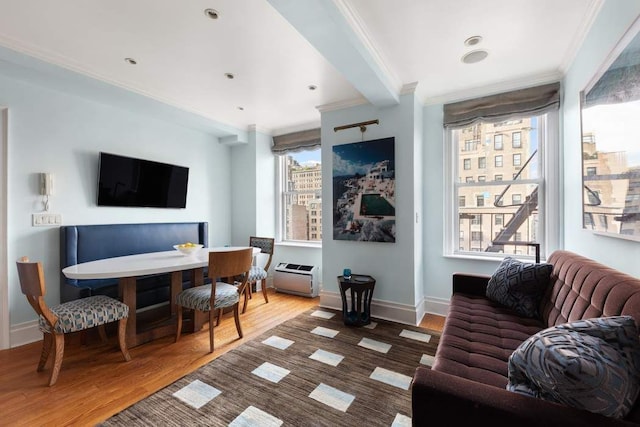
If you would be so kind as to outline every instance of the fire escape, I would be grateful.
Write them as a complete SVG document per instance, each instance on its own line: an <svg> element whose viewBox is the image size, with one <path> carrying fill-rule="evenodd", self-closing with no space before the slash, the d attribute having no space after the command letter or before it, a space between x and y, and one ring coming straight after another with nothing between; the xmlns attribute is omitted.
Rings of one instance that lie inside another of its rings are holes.
<svg viewBox="0 0 640 427"><path fill-rule="evenodd" d="M534 246L536 255L536 262L540 262L540 247L539 243L511 240L518 230L538 207L538 186L525 198L524 203L517 205L519 208L493 240L491 245L486 248L485 252L500 252L504 250L505 244L520 246ZM496 199L494 202L494 207L505 207L503 200L504 196L511 186L509 183ZM536 149L531 155L520 170L512 179L517 180L530 162L536 154ZM515 205L506 205L509 206L517 206Z"/></svg>

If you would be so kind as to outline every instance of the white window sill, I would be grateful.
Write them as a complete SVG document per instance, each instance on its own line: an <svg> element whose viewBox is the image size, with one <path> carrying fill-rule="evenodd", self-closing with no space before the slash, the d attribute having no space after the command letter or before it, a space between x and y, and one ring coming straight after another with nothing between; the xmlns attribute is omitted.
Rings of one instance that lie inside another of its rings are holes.
<svg viewBox="0 0 640 427"><path fill-rule="evenodd" d="M321 249L322 247L322 243L320 242L315 242L293 241L282 241L280 242L276 242L276 246L296 247L311 248Z"/></svg>
<svg viewBox="0 0 640 427"><path fill-rule="evenodd" d="M464 260L483 261L497 262L499 263L505 258L509 256L523 262L535 262L535 256L525 256L509 254L504 254L493 256L481 256L477 255L457 254L444 254L443 256L444 258ZM545 262L543 258L540 262Z"/></svg>

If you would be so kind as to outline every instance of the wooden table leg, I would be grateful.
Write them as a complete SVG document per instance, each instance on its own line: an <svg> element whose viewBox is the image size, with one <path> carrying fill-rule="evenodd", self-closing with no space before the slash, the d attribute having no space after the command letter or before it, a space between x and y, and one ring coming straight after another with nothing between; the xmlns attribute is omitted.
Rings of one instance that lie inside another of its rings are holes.
<svg viewBox="0 0 640 427"><path fill-rule="evenodd" d="M127 324L127 330L126 335L127 347L132 347L137 345L137 329L136 306L136 278L134 277L119 278L119 294L122 300L129 308L129 312Z"/></svg>
<svg viewBox="0 0 640 427"><path fill-rule="evenodd" d="M193 331L196 332L201 330L205 322L208 321L208 314L194 309L193 314ZM196 268L191 271L191 282L192 286L199 286L204 284L204 268Z"/></svg>
<svg viewBox="0 0 640 427"><path fill-rule="evenodd" d="M170 284L171 288L170 289L170 302L169 300L170 306L171 316L173 317L177 314L176 307L176 303L175 303L177 295L182 291L182 271L171 272Z"/></svg>

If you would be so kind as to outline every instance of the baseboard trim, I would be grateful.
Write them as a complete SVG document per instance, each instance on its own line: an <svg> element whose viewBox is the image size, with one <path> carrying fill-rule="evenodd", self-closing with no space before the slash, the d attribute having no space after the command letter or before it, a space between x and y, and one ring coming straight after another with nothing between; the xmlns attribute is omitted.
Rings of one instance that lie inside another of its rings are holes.
<svg viewBox="0 0 640 427"><path fill-rule="evenodd" d="M423 315L427 313L441 316L446 317L450 306L450 301L446 299L430 297L427 297L423 299L421 306L424 306L424 311Z"/></svg>
<svg viewBox="0 0 640 427"><path fill-rule="evenodd" d="M443 298L425 298L415 307L410 305L380 300L373 299L371 305L371 315L378 318L405 324L415 325L419 325L424 315L428 313L446 317L449 307L449 301L444 299ZM342 302L340 294L337 292L320 291L320 306L323 307L338 310L342 310ZM349 304L350 298L346 297Z"/></svg>
<svg viewBox="0 0 640 427"><path fill-rule="evenodd" d="M10 331L10 348L13 348L28 344L42 340L42 333L39 328L37 320L34 320L11 326Z"/></svg>
<svg viewBox="0 0 640 427"><path fill-rule="evenodd" d="M382 319L410 325L418 325L422 318L420 314L420 310L416 307L410 305L381 300L373 299L371 303L371 316ZM340 294L336 292L321 291L320 296L320 306L337 310L342 310L342 302ZM351 298L346 297L349 304Z"/></svg>

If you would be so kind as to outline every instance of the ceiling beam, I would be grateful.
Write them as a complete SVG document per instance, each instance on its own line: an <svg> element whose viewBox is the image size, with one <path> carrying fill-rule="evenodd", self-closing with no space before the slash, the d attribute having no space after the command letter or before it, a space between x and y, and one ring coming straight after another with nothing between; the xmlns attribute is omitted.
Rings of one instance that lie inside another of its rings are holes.
<svg viewBox="0 0 640 427"><path fill-rule="evenodd" d="M399 104L399 89L383 65L377 60L377 56L367 45L360 35L363 31L356 31L350 23L354 23L354 19L348 19L343 12L344 7L340 7L335 1L319 0L268 0L271 5L354 86L372 105L382 107Z"/></svg>

